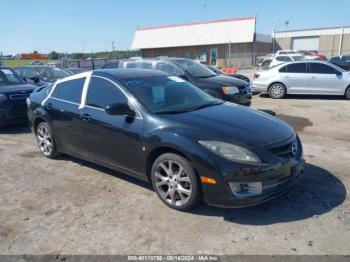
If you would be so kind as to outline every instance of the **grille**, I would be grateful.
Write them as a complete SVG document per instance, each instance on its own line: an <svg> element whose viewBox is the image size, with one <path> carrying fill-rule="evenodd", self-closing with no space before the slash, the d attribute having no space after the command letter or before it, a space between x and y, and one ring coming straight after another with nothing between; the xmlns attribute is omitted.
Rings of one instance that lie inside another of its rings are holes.
<svg viewBox="0 0 350 262"><path fill-rule="evenodd" d="M26 94L15 94L9 95L9 97L11 100L15 100L26 99L30 94L28 93Z"/></svg>
<svg viewBox="0 0 350 262"><path fill-rule="evenodd" d="M270 149L272 153L273 153L279 157L285 159L289 159L295 157L292 152L292 146L294 142L287 144L282 146Z"/></svg>

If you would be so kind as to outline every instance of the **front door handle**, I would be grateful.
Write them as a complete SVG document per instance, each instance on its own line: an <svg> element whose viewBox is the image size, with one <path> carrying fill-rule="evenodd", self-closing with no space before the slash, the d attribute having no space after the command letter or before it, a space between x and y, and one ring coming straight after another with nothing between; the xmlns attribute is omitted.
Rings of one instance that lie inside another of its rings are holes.
<svg viewBox="0 0 350 262"><path fill-rule="evenodd" d="M52 109L53 108L53 104L49 102L48 104L47 102L46 108L48 109Z"/></svg>
<svg viewBox="0 0 350 262"><path fill-rule="evenodd" d="M82 119L84 121L90 121L91 120L91 116L88 114L82 114L81 116L80 114L80 119Z"/></svg>
<svg viewBox="0 0 350 262"><path fill-rule="evenodd" d="M312 76L311 79L314 79L312 80L316 79L316 76Z"/></svg>

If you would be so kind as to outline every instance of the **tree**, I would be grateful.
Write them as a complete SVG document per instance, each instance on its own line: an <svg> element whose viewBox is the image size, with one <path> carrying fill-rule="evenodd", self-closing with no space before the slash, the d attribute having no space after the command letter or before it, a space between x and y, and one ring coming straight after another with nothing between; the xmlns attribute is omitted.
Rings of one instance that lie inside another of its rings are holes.
<svg viewBox="0 0 350 262"><path fill-rule="evenodd" d="M53 51L48 54L48 58L51 60L57 60L61 58L61 55L57 52Z"/></svg>
<svg viewBox="0 0 350 262"><path fill-rule="evenodd" d="M34 50L36 51L33 51L33 54L38 54L38 51Z"/></svg>

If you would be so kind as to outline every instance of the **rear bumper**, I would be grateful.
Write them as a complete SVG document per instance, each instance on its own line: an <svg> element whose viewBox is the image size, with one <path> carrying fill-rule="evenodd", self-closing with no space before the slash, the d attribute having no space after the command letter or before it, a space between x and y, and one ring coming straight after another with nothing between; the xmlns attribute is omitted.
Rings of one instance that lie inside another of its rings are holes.
<svg viewBox="0 0 350 262"><path fill-rule="evenodd" d="M19 101L15 103L9 103L1 104L0 107L0 126L7 126L26 123L28 122L26 111L27 109L25 101Z"/></svg>
<svg viewBox="0 0 350 262"><path fill-rule="evenodd" d="M266 171L257 172L252 175L247 174L242 176L233 175L225 177L219 181L215 185L203 184L202 185L204 197L204 201L209 205L213 206L231 208L237 208L257 205L277 197L283 194L289 190L295 182L299 180L304 172L304 160L297 161L294 159L281 164L271 167ZM261 183L262 192L258 194L247 196L236 196L230 186L230 183L246 184L251 183Z"/></svg>

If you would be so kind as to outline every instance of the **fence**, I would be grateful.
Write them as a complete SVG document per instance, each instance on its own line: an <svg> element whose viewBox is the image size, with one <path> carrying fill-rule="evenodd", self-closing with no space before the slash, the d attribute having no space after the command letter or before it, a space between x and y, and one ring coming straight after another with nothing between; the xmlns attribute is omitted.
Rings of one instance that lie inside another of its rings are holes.
<svg viewBox="0 0 350 262"><path fill-rule="evenodd" d="M239 68L246 67L257 66L262 62L264 58L268 53L251 53L247 52L249 53L236 53L226 54L223 62L224 66L229 67L234 67Z"/></svg>

